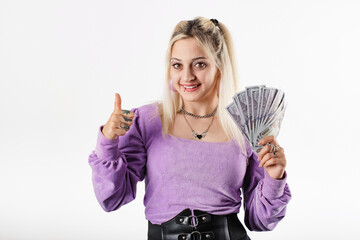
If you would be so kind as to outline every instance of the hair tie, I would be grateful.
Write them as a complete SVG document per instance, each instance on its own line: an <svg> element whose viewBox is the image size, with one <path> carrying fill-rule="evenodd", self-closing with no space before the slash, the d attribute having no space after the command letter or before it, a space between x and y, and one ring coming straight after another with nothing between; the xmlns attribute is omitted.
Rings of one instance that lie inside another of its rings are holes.
<svg viewBox="0 0 360 240"><path fill-rule="evenodd" d="M216 19L210 19L210 21L212 21L217 28L218 26L218 20Z"/></svg>
<svg viewBox="0 0 360 240"><path fill-rule="evenodd" d="M219 28L218 20L216 19L210 19L210 21L212 21L215 26L220 32L222 35L223 33L220 27Z"/></svg>

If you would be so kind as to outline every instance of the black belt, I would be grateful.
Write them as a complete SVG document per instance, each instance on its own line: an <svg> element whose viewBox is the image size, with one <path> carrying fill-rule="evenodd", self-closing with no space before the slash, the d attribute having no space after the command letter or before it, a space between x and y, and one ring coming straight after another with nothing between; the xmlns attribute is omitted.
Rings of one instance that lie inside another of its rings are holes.
<svg viewBox="0 0 360 240"><path fill-rule="evenodd" d="M148 240L231 240L235 239L238 240L250 240L245 229L239 220L236 213L225 215L215 215L195 209L193 215L190 209L185 209L173 218L168 221L161 224L162 225L153 224L148 220Z"/></svg>

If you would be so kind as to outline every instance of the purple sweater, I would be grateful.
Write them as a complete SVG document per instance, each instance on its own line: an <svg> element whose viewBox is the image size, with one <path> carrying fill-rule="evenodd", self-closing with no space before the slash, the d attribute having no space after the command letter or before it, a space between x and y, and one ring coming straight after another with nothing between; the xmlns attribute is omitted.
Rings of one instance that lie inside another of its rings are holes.
<svg viewBox="0 0 360 240"><path fill-rule="evenodd" d="M219 215L234 213L238 213L242 202L241 192L243 192L245 215L245 223L248 229L257 231L272 230L285 214L287 204L291 197L290 191L286 182L286 174L284 180L277 180L270 177L263 168L258 167L257 155L248 144L247 149L247 156L241 153L240 148L234 140L226 142L205 142L175 137L170 135L162 136L160 118L157 114L157 104L149 104L131 110L135 113L133 124L127 134L115 140L107 140L101 132L103 125L99 130L96 148L89 157L89 163L92 169L93 177L93 185L96 197L102 207L106 211L113 211L135 199L137 182L145 179L145 191L144 202L146 219L155 224L160 224L172 218L185 208L196 209Z"/></svg>

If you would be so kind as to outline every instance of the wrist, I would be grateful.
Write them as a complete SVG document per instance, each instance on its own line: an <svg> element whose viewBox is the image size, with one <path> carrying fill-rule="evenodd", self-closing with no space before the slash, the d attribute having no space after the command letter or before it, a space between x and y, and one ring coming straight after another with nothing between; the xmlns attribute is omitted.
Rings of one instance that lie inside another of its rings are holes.
<svg viewBox="0 0 360 240"><path fill-rule="evenodd" d="M109 140L113 141L117 139L117 136L116 135L114 136L109 135L106 130L106 126L102 127L101 128L101 132L104 137Z"/></svg>
<svg viewBox="0 0 360 240"><path fill-rule="evenodd" d="M268 175L272 178L278 180L283 180L285 177L285 169L284 169L279 172L268 172Z"/></svg>
<svg viewBox="0 0 360 240"><path fill-rule="evenodd" d="M275 199L280 197L283 195L285 186L286 184L287 176L286 172L284 172L283 179L280 179L280 180L272 178L266 171L264 174L263 184L263 188L262 191L265 196L270 199Z"/></svg>

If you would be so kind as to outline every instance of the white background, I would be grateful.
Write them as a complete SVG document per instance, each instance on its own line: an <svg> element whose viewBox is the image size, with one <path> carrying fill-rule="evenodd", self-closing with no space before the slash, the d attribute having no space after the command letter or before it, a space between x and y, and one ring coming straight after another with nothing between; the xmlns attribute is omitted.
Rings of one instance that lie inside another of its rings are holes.
<svg viewBox="0 0 360 240"><path fill-rule="evenodd" d="M123 98L123 109L131 109L161 98L165 73L164 64L166 47L172 31L177 22L200 16L217 19L227 25L233 35L242 87L263 84L285 90L288 105L278 140L286 150L288 178L293 197L288 206L287 215L273 232L249 232L251 239L354 239L358 238L359 194L359 123L360 9L360 1L307 1L200 1L102 1L78 0L38 1L0 0L0 220L0 239L146 239L147 229L143 206L144 182L138 184L137 199L113 213L105 213L98 204L93 193L88 155L94 150L99 126L105 123L113 110L114 93L118 91Z"/></svg>

